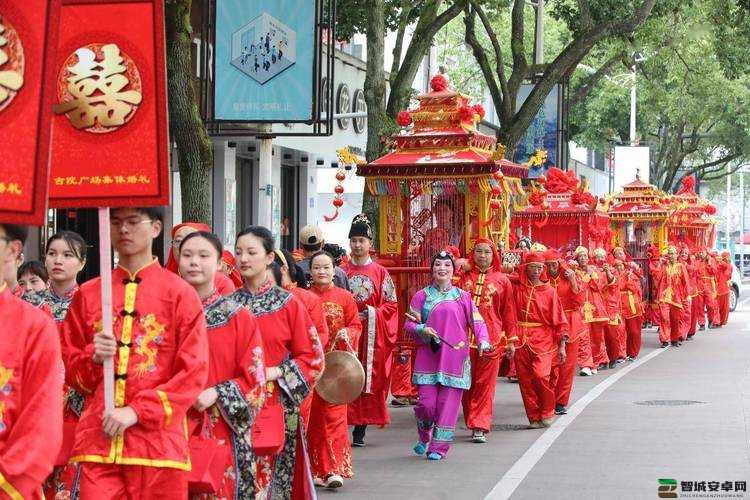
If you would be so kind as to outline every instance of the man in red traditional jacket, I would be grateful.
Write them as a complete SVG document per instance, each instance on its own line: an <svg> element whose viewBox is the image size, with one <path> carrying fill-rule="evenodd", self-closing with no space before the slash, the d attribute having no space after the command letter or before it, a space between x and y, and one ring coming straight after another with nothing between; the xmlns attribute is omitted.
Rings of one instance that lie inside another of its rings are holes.
<svg viewBox="0 0 750 500"><path fill-rule="evenodd" d="M688 283L688 290L687 299L684 304L683 317L685 336L684 340L692 341L695 334L697 326L697 317L694 313L694 303L699 293L698 287L700 282L697 278L697 266L694 258L691 254L688 246L683 243L679 249L679 261L683 263L686 274L686 279Z"/></svg>
<svg viewBox="0 0 750 500"><path fill-rule="evenodd" d="M698 278L702 285L702 294L699 295L696 307L698 308L698 322L702 330L706 325L706 315L708 319L708 329L714 329L719 323L719 319L717 303L717 272L714 259L710 256L706 250L701 250L698 254L698 263L697 268Z"/></svg>
<svg viewBox="0 0 750 500"><path fill-rule="evenodd" d="M620 302L620 277L614 268L614 258L608 258L606 250L597 247L594 251L594 264L599 272L605 277L606 283L602 290L602 295L609 320L604 331L605 348L608 361L604 363L610 368L625 361L626 355L624 341L624 335L621 331ZM600 363L599 368L603 368Z"/></svg>
<svg viewBox="0 0 750 500"><path fill-rule="evenodd" d="M7 284L0 282L0 353L0 498L21 499L40 499L44 480L50 474L62 443L63 421L63 370L58 330L49 316L13 295ZM28 232L26 227L0 223L0 261L3 275L14 272Z"/></svg>
<svg viewBox="0 0 750 500"><path fill-rule="evenodd" d="M719 321L718 325L721 327L727 324L729 312L729 296L732 272L733 268L731 261L730 253L726 250L721 252L721 258L717 260L717 300L719 315Z"/></svg>
<svg viewBox="0 0 750 500"><path fill-rule="evenodd" d="M152 243L162 229L162 212L160 208L111 209L111 230L112 246L119 256L119 266L112 271L113 337L102 332L101 279L95 279L83 284L74 298L63 326L63 346L67 383L86 396L86 405L77 427L71 460L81 464L80 497L102 499L139 498L183 499L187 496L187 473L190 463L184 416L205 386L208 372L208 350L205 320L200 299L194 289L177 275L161 267L152 254ZM106 358L113 358L115 369L114 394L114 410L106 414L102 365Z"/></svg>
<svg viewBox="0 0 750 500"><path fill-rule="evenodd" d="M555 392L555 413L559 415L566 414L574 378L580 339L586 328L581 311L585 301L585 295L584 290L575 272L564 264L558 251L549 249L545 254L545 262L550 283L555 289L561 301L569 326L569 337L566 347L565 363L554 364L550 382Z"/></svg>
<svg viewBox="0 0 750 500"><path fill-rule="evenodd" d="M469 259L471 269L461 276L459 286L472 295L472 299L486 323L492 350L479 357L474 339L470 343L470 358L472 370L471 378L472 384L462 397L464 418L467 426L472 432L472 441L479 443L486 443L486 435L491 429L496 382L502 356L512 356L515 350L514 344L518 339L515 334L516 328L516 314L512 299L512 286L507 276L501 272L501 261L494 243L485 237L476 240Z"/></svg>
<svg viewBox="0 0 750 500"><path fill-rule="evenodd" d="M656 269L652 269L652 275L656 283L656 294L659 302L661 315L660 324L660 333L670 340L673 347L678 347L682 344L680 339L686 334L686 325L683 319L683 312L689 288L684 265L678 259L678 253L675 246L669 246L667 256L667 262ZM662 347L666 347L666 341L662 341Z"/></svg>
<svg viewBox="0 0 750 500"><path fill-rule="evenodd" d="M395 286L388 272L383 266L372 261L370 254L372 247L372 230L370 222L365 213L354 217L349 234L351 259L341 267L346 272L350 289L356 302L363 328L359 343L358 356L365 370L365 386L360 397L348 405L348 424L353 426L353 445L359 447L365 446L366 426L371 425L384 426L390 424L390 416L387 406L393 351L397 339L398 319L398 311Z"/></svg>
<svg viewBox="0 0 750 500"><path fill-rule="evenodd" d="M566 345L568 340L569 328L562 303L554 287L541 279L544 272L544 256L536 252L528 252L519 268L518 277L519 282L513 286L513 301L516 308L520 344L515 351L515 362L522 397L531 428L547 427L551 425L555 412L555 393L550 381L553 364L558 360L562 365L566 360Z"/></svg>
<svg viewBox="0 0 750 500"><path fill-rule="evenodd" d="M583 288L585 297L582 310L583 320L589 329L583 334L579 345L578 364L581 368L580 375L589 376L597 372L600 365L608 362L605 346L604 337L607 324L609 320L602 296L602 290L606 284L602 275L594 266L589 265L588 249L580 245L573 254L579 266L576 273Z"/></svg>
<svg viewBox="0 0 750 500"><path fill-rule="evenodd" d="M639 271L640 267L632 261L626 265L621 261L617 260L616 268L621 276L621 287L620 291L621 297L621 315L626 336L626 352L628 361L634 361L637 357L641 348L641 335L643 319L643 312L642 291Z"/></svg>

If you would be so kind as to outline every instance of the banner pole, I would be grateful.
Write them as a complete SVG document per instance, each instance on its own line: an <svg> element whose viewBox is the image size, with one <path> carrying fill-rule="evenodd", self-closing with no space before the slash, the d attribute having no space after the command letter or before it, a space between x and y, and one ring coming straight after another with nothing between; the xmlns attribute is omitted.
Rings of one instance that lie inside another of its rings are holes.
<svg viewBox="0 0 750 500"><path fill-rule="evenodd" d="M108 207L100 207L98 211L99 227L99 242L101 289L102 319L102 331L104 335L113 337L112 292L112 271L110 229L110 213ZM104 399L105 415L110 414L114 409L114 372L113 357L104 360L103 365Z"/></svg>

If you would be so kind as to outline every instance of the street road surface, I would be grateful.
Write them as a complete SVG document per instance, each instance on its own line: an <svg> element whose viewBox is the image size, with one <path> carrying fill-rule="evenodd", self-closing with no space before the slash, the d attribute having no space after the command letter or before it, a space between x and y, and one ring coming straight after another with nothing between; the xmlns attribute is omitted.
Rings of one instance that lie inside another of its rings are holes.
<svg viewBox="0 0 750 500"><path fill-rule="evenodd" d="M674 491L683 498L750 498L750 492L737 491L750 481L750 302L741 303L724 329L699 332L694 340L676 348L660 349L654 329L644 331L644 346L637 363L621 365L618 369L601 371L594 377L576 377L569 413L547 429L529 430L517 385L499 379L495 403L494 429L485 445L472 442L460 416L455 440L448 458L436 463L414 455L411 449L417 437L412 407L392 409L392 424L385 429L368 428L366 447L353 449L355 477L337 491L318 490L320 499L453 499L659 499L659 479L667 480L663 487ZM694 492L704 486L706 492Z"/></svg>

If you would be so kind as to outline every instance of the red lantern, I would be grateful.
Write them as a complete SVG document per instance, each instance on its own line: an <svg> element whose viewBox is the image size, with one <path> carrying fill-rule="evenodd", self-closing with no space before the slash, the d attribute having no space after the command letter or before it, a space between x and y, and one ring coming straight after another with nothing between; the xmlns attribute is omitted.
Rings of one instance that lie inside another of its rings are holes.
<svg viewBox="0 0 750 500"><path fill-rule="evenodd" d="M339 195L343 194L344 190L344 187L340 185L336 185L334 189L334 192Z"/></svg>
<svg viewBox="0 0 750 500"><path fill-rule="evenodd" d="M344 202L342 198L335 198L332 203L335 207L340 208L342 205L343 207Z"/></svg>
<svg viewBox="0 0 750 500"><path fill-rule="evenodd" d="M340 170L341 171L338 171L335 177L337 180L338 181L340 182L344 181L346 176L344 172Z"/></svg>
<svg viewBox="0 0 750 500"><path fill-rule="evenodd" d="M396 120L398 125L402 127L406 127L410 125L412 122L412 118L409 112L410 111L400 111L397 116Z"/></svg>
<svg viewBox="0 0 750 500"><path fill-rule="evenodd" d="M448 85L448 80L446 76L442 74L436 74L431 80L430 85L433 91L439 92L447 89Z"/></svg>

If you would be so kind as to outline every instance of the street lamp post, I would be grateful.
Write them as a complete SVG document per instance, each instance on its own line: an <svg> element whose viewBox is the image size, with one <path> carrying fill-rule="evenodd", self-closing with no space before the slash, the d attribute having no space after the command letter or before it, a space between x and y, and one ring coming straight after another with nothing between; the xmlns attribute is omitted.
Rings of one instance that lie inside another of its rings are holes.
<svg viewBox="0 0 750 500"><path fill-rule="evenodd" d="M636 136L636 79L637 75L635 62L632 67L631 101L630 106L630 130L629 134L630 138L630 145L635 146L637 141Z"/></svg>
<svg viewBox="0 0 750 500"><path fill-rule="evenodd" d="M727 169L726 184L726 199L725 222L725 238L726 250L730 252L730 232L731 228L730 221L730 214L731 192L731 168L728 162L726 169Z"/></svg>

